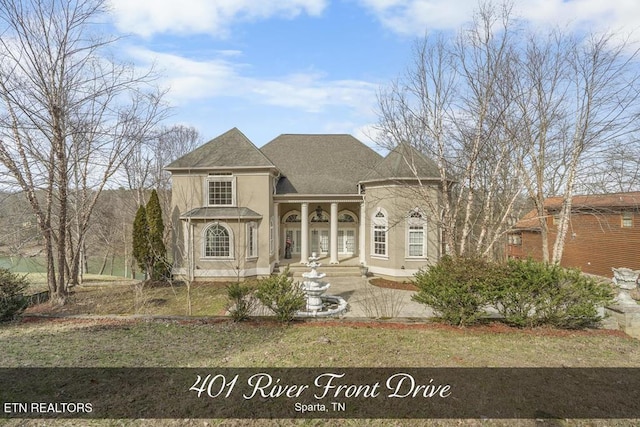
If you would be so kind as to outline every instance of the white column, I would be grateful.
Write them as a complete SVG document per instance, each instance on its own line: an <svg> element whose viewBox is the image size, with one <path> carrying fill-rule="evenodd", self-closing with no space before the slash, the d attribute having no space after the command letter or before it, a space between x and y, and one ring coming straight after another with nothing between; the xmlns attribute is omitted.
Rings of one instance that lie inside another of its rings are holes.
<svg viewBox="0 0 640 427"><path fill-rule="evenodd" d="M274 240L275 262L278 263L280 262L280 242L281 238L280 233L280 222L279 207L279 203L274 203L274 237L273 235Z"/></svg>
<svg viewBox="0 0 640 427"><path fill-rule="evenodd" d="M308 261L309 253L309 244L308 240L309 236L309 214L308 203L305 202L301 204L301 231L300 254L300 263L305 265Z"/></svg>
<svg viewBox="0 0 640 427"><path fill-rule="evenodd" d="M366 264L365 250L366 242L366 220L365 222L366 216L365 202L362 202L360 205L359 231L359 242L358 246L359 260L361 264Z"/></svg>
<svg viewBox="0 0 640 427"><path fill-rule="evenodd" d="M331 203L330 216L330 264L339 264L338 255L338 203L334 202L335 203Z"/></svg>

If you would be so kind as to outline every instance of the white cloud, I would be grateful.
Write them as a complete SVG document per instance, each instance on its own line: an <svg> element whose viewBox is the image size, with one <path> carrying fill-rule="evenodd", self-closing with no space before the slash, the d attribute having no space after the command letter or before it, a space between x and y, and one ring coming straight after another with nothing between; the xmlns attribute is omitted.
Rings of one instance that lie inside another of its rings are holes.
<svg viewBox="0 0 640 427"><path fill-rule="evenodd" d="M172 33L176 34L207 33L215 35L225 35L230 25L237 21L249 21L274 17L292 18L304 13L314 16L321 14L326 6L328 0L184 0L180 1L170 0L110 0L116 24L119 30L136 34L147 37L157 33Z"/></svg>
<svg viewBox="0 0 640 427"><path fill-rule="evenodd" d="M640 26L640 3L636 0L516 0L514 10L515 14L534 23L578 26L596 30L617 30L636 31ZM456 0L454 4L451 0L358 0L363 7L373 13L384 26L399 34L414 36L422 36L426 31L441 30L455 30L466 22L470 21L479 4L477 0ZM499 4L501 0L496 0L494 4Z"/></svg>
<svg viewBox="0 0 640 427"><path fill-rule="evenodd" d="M184 106L191 101L221 97L233 97L246 99L249 103L299 109L308 112L323 112L329 107L339 107L366 114L371 114L371 105L376 102L377 83L355 80L331 80L321 73L296 73L268 79L249 77L242 72L250 66L240 62L231 62L228 55L222 52L218 58L201 61L168 53L155 52L142 48L132 48L127 51L128 56L136 58L142 67L154 63L163 76L162 84L170 88L168 96L175 105Z"/></svg>

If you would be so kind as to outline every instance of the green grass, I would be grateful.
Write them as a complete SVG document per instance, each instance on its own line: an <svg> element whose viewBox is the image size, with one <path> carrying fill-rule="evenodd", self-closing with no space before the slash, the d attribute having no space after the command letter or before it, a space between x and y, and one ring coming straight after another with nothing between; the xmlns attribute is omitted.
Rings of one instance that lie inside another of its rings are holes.
<svg viewBox="0 0 640 427"><path fill-rule="evenodd" d="M271 322L234 323L226 320L217 322L166 320L151 321L114 319L100 320L54 319L9 324L0 327L0 340L3 350L0 355L0 367L40 366L97 367L123 366L140 367L332 367L561 367L640 367L640 342L625 336L591 332L551 333L546 330L524 331L506 329L499 333L478 329L378 327L374 324L355 324L347 322L329 325L318 322L307 322L284 326Z"/></svg>
<svg viewBox="0 0 640 427"><path fill-rule="evenodd" d="M495 324L481 327L460 328L424 323L405 324L384 322L322 321L295 322L287 326L265 319L235 324L228 318L168 318L161 319L109 316L104 318L45 318L29 317L13 323L0 324L0 367L640 367L640 342L618 332L606 331L563 331L551 329L517 329ZM131 314L184 315L186 311L186 286L140 288L129 282L108 284L92 283L76 288L65 307L54 307L47 304L32 308L31 312L67 314ZM280 420L105 420L53 421L0 420L0 426L47 425L94 425L235 426L246 425L359 426L466 425L535 426L535 420ZM219 315L227 305L225 284L197 283L191 287L192 310L195 316ZM617 420L559 420L555 425L636 425L635 421Z"/></svg>
<svg viewBox="0 0 640 427"><path fill-rule="evenodd" d="M12 257L6 256L0 256L0 268L5 268L18 273L35 273L46 274L46 259L42 256L26 257L16 256ZM106 267L103 273L106 277L113 271L113 276L124 278L124 257L115 257L113 261L113 269L111 267L111 258L108 258ZM90 275L98 275L102 264L102 257L89 257L88 262L88 271ZM142 274L138 274L136 278L142 278ZM131 272L129 269L128 275L130 278Z"/></svg>
<svg viewBox="0 0 640 427"><path fill-rule="evenodd" d="M151 286L117 277L111 282L102 282L103 276L87 277L83 285L71 288L67 303L63 306L55 306L44 304L29 309L28 312L44 312L60 315L130 315L135 314L177 316L184 316L189 314L193 316L213 316L224 315L227 303L226 283L195 283L189 288L183 284L178 283L173 285L159 286ZM188 312L189 300L191 301L191 313Z"/></svg>

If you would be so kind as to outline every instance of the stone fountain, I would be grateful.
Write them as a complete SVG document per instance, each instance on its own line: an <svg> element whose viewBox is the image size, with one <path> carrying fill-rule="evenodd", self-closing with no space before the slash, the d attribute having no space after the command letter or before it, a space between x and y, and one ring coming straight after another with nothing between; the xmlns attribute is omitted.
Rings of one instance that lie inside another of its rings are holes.
<svg viewBox="0 0 640 427"><path fill-rule="evenodd" d="M321 281L326 275L326 273L318 273L317 269L322 264L318 262L319 258L315 252L308 258L307 266L312 270L302 274L304 280L301 286L307 297L307 305L306 310L297 312L297 316L306 317L324 317L341 314L346 311L347 303L342 297L329 295L324 295L331 284Z"/></svg>
<svg viewBox="0 0 640 427"><path fill-rule="evenodd" d="M616 298L616 302L621 305L627 305L636 306L637 304L635 300L631 297L630 293L637 288L637 284L640 273L640 270L634 270L627 268L612 268L613 274L613 282L618 288L619 293Z"/></svg>

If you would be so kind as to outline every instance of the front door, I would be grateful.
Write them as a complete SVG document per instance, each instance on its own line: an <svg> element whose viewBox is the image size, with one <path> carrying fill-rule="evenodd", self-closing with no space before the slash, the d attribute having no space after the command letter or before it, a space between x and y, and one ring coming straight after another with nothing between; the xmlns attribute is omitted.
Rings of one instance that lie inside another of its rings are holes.
<svg viewBox="0 0 640 427"><path fill-rule="evenodd" d="M285 249L286 247L286 242L289 241L291 242L291 254L300 254L301 236L301 229L286 229L285 234Z"/></svg>
<svg viewBox="0 0 640 427"><path fill-rule="evenodd" d="M318 254L327 254L329 251L329 230L323 229L311 228L311 253L315 252Z"/></svg>
<svg viewBox="0 0 640 427"><path fill-rule="evenodd" d="M342 229L338 231L338 253L346 255L353 255L355 246L355 229Z"/></svg>

